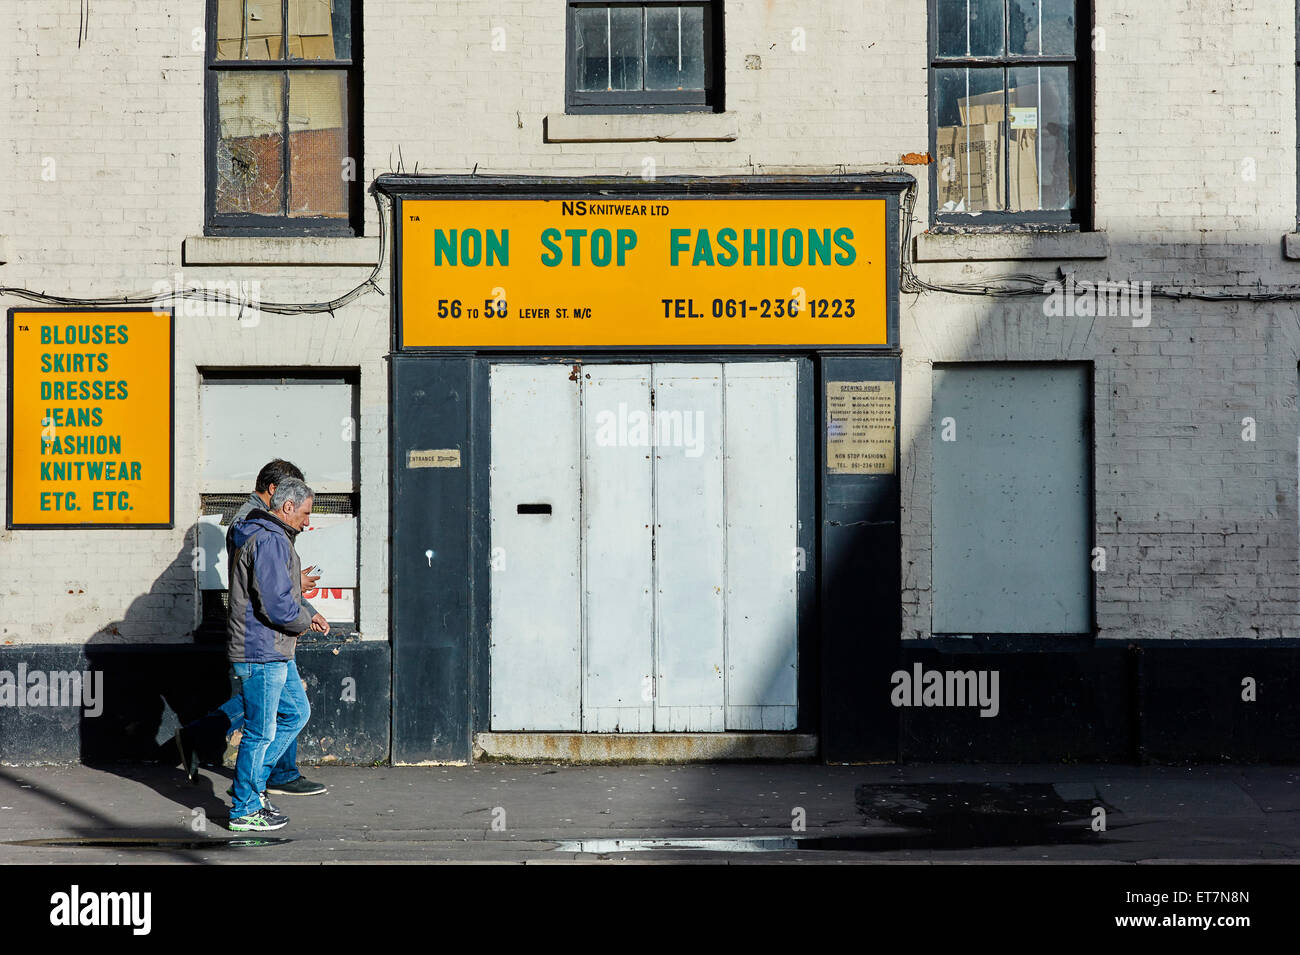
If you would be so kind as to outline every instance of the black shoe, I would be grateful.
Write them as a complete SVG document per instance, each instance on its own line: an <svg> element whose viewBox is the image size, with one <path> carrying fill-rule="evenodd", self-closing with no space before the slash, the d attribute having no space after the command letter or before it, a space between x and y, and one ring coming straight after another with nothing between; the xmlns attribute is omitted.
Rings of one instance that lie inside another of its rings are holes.
<svg viewBox="0 0 1300 955"><path fill-rule="evenodd" d="M304 776L300 776L295 779L283 784L276 784L268 783L267 792L279 795L306 796L326 793L328 789L325 785L308 780Z"/></svg>
<svg viewBox="0 0 1300 955"><path fill-rule="evenodd" d="M229 819L228 828L233 831L270 831L279 829L285 826L289 821L287 816L267 808L262 808L247 816Z"/></svg>
<svg viewBox="0 0 1300 955"><path fill-rule="evenodd" d="M197 752L185 741L185 728L178 728L174 735L174 740L181 757L181 765L187 774L188 779L192 784L196 782L198 765L199 761Z"/></svg>

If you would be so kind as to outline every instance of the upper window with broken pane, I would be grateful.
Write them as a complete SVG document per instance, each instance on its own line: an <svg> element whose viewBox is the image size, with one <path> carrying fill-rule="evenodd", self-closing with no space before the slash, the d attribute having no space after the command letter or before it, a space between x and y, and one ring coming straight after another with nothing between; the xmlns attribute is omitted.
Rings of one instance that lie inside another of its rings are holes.
<svg viewBox="0 0 1300 955"><path fill-rule="evenodd" d="M358 211L359 124L358 120L359 62L356 32L360 3L353 0L209 0L209 42L207 46L208 232L352 234Z"/></svg>

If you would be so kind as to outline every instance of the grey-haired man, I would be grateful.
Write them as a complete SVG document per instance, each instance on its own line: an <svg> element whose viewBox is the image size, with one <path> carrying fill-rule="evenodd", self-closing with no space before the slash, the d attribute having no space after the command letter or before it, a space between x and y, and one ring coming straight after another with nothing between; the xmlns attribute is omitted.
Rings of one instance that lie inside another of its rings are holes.
<svg viewBox="0 0 1300 955"><path fill-rule="evenodd" d="M300 480L288 477L279 484L266 510L255 508L231 529L227 653L241 684L245 723L236 764L230 827L234 831L267 831L282 828L289 819L261 798L273 766L307 722L311 711L294 659L298 637L311 629L327 633L328 625L320 614L313 615L301 602L301 566L292 542L310 518L314 493Z"/></svg>
<svg viewBox="0 0 1300 955"><path fill-rule="evenodd" d="M219 707L176 731L175 741L182 758L183 766L192 783L197 779L200 749L206 750L215 743L218 752L227 736L244 726L243 695L237 688L232 697ZM232 518L227 534L227 554L233 553L230 535L234 525L245 519L254 508L265 509L279 484L286 478L305 480L302 471L289 461L277 458L267 463L258 473L253 491ZM273 769L267 782L267 792L279 795L315 795L327 792L327 787L304 777L299 770L296 761L297 743L296 738L288 747ZM301 572L300 583L302 591L310 589L319 578L311 573L314 567ZM315 616L316 610L304 598L301 603Z"/></svg>

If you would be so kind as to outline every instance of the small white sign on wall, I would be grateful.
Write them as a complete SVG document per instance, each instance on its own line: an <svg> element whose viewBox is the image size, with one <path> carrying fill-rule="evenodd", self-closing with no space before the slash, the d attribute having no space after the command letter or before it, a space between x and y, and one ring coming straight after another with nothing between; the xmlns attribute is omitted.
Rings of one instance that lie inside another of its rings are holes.
<svg viewBox="0 0 1300 955"><path fill-rule="evenodd" d="M1011 129L1038 129L1038 109L1034 107L1010 107Z"/></svg>

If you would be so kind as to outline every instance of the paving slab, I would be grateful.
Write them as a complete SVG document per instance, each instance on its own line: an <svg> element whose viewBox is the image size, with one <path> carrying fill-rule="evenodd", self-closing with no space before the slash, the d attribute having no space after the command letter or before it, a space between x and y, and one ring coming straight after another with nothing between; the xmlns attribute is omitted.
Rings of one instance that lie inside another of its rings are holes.
<svg viewBox="0 0 1300 955"><path fill-rule="evenodd" d="M539 863L597 861L889 863L1010 862L1295 862L1300 856L1299 769L1292 767L936 766L831 766L797 763L595 766L487 763L457 767L310 767L306 775L330 786L327 795L271 798L292 820L283 830L257 837L227 831L229 770L204 769L194 786L175 768L136 765L0 767L0 864L124 863L286 864L472 862ZM1095 807L1104 809L1105 831L1095 831Z"/></svg>

